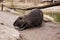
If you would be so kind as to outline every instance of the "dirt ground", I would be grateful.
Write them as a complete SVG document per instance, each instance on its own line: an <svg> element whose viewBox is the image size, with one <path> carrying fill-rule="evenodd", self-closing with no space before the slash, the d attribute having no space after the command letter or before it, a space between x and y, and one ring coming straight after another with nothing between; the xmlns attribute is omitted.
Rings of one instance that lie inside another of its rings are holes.
<svg viewBox="0 0 60 40"><path fill-rule="evenodd" d="M46 22L48 23L44 23L43 22L42 27L40 27L32 28L21 31L19 32L22 34L23 40L60 40L60 25L58 23Z"/></svg>
<svg viewBox="0 0 60 40"><path fill-rule="evenodd" d="M19 31L22 36L22 38L21 36L22 40L60 40L60 23L48 22L43 22L41 28L40 26L38 27L31 28L21 31ZM13 24L16 19L18 16L13 14L7 13L5 12L0 12L0 23L2 23L6 26L11 27L13 27ZM4 13L4 16L3 14Z"/></svg>

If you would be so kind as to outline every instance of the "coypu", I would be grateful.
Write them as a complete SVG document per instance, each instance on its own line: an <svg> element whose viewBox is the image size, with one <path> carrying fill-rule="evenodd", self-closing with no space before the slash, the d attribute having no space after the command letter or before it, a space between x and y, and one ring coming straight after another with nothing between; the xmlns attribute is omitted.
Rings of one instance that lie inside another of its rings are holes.
<svg viewBox="0 0 60 40"><path fill-rule="evenodd" d="M32 10L30 13L23 16L19 17L18 18L13 24L15 26L16 26L21 30L23 30L28 27L36 27L42 24L43 18L43 12L39 9L34 9L36 10Z"/></svg>

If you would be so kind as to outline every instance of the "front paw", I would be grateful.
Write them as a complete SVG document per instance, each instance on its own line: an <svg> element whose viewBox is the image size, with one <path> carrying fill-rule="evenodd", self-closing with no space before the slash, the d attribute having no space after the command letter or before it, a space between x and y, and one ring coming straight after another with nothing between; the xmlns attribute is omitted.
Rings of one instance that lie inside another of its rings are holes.
<svg viewBox="0 0 60 40"><path fill-rule="evenodd" d="M20 28L17 30L21 31L25 30L25 28Z"/></svg>

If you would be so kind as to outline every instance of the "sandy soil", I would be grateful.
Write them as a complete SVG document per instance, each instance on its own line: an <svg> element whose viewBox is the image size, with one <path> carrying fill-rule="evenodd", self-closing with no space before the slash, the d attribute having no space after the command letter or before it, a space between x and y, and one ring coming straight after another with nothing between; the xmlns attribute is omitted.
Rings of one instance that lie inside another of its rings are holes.
<svg viewBox="0 0 60 40"><path fill-rule="evenodd" d="M19 32L24 36L21 36L25 38L25 40L60 40L60 25L58 23L46 22L48 23L44 23L43 22L42 27L40 27L32 28L21 31Z"/></svg>

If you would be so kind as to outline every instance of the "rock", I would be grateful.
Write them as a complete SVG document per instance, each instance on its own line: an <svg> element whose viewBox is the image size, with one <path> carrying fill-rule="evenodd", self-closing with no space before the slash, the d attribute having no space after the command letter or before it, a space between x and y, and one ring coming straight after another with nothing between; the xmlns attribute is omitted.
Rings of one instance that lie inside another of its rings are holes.
<svg viewBox="0 0 60 40"><path fill-rule="evenodd" d="M13 28L2 25L0 25L0 40L16 40L20 39L20 35L19 37L20 34L17 30L13 29Z"/></svg>
<svg viewBox="0 0 60 40"><path fill-rule="evenodd" d="M4 24L6 26L13 27L11 28L15 27L13 25L14 21L18 18L18 15L15 15L11 13L7 12L0 12L0 24Z"/></svg>

